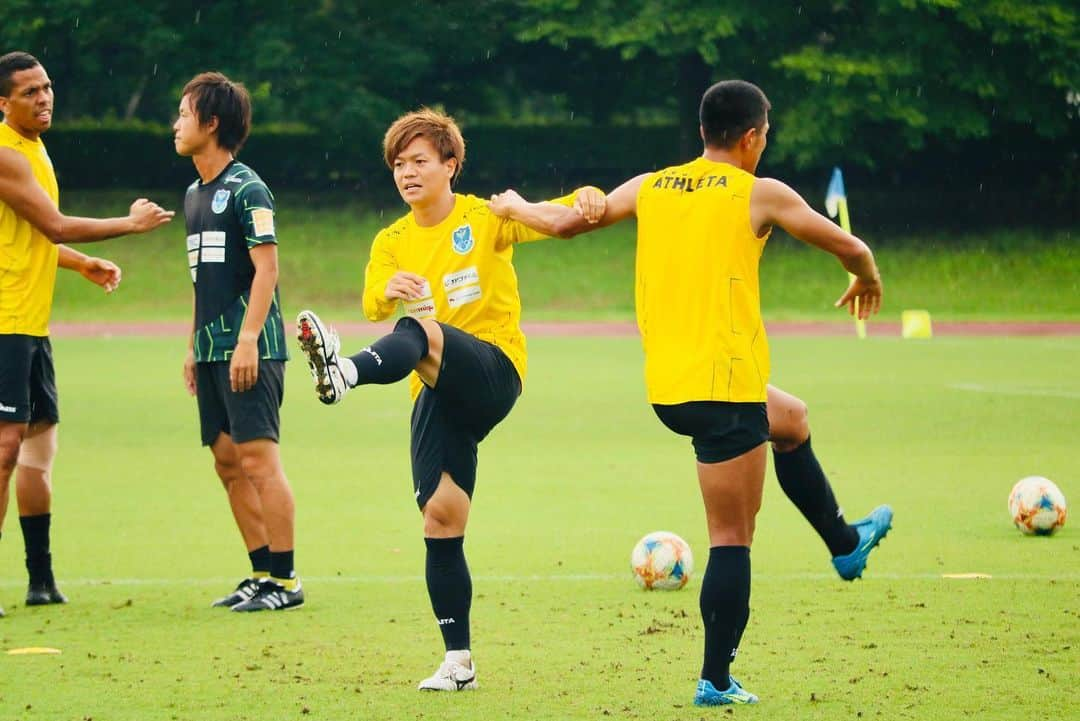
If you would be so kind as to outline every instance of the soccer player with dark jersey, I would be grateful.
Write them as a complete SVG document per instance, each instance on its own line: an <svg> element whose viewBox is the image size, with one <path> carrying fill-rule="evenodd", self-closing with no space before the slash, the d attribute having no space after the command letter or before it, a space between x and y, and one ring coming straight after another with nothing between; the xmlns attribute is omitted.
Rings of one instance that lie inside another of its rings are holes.
<svg viewBox="0 0 1080 721"><path fill-rule="evenodd" d="M454 120L441 113L426 109L406 114L393 123L384 137L384 157L409 213L377 233L366 270L363 303L364 314L373 321L389 318L401 305L405 313L392 331L351 357L340 355L340 340L311 310L302 311L297 318L298 340L312 371L319 400L337 404L350 389L360 385L392 383L409 376L413 407L411 422L412 491L423 516L427 590L447 653L435 674L419 683L419 690L458 691L476 688L476 669L471 655L470 621L472 583L464 552L464 536L476 478L478 445L509 412L520 394L526 374L526 340L520 328L521 306L512 258L515 244L547 237L519 223L494 216L482 198L452 192L465 157L465 143ZM572 197L554 201L571 204Z"/></svg>
<svg viewBox="0 0 1080 721"><path fill-rule="evenodd" d="M883 286L872 253L864 243L814 211L787 184L753 175L766 145L769 103L761 89L743 81L724 81L709 88L702 99L700 117L704 154L690 162L637 176L615 189L596 213L596 201L580 193L576 213L548 204L529 204L512 191L492 198L492 212L553 234L568 236L633 217L638 218L635 308L645 353L645 377L649 401L661 422L673 432L692 437L711 546L699 600L705 635L703 666L693 702L702 706L754 703L758 701L729 674L749 616L750 547L762 493L771 403L776 401L798 411L801 405L769 388L769 351L760 311L758 263L773 226L779 225L795 237L835 255L855 278L836 304L866 317L879 309ZM888 532L892 513L883 506L857 526L858 540L851 565L833 563L844 578L862 571L866 553ZM785 450L806 451L797 462L808 473L809 446L803 405L803 423L780 417ZM823 497L824 474L797 479L812 488L813 506L824 508L836 500Z"/></svg>
<svg viewBox="0 0 1080 721"><path fill-rule="evenodd" d="M29 585L24 603L29 606L66 603L55 582L50 548L52 468L58 445L59 405L48 325L58 267L74 270L111 293L121 280L121 270L109 261L85 255L63 244L96 241L127 234L147 232L171 220L174 213L144 199L135 200L127 217L100 219L66 216L59 211L59 188L51 161L40 136L51 127L54 96L52 83L42 64L29 53L14 51L0 56L0 109L5 119L0 125L0 526L6 514L11 476L15 475L19 519L25 545Z"/></svg>
<svg viewBox="0 0 1080 721"><path fill-rule="evenodd" d="M174 130L177 154L191 157L200 177L188 187L184 203L188 262L194 289L194 320L184 372L185 385L198 401L202 443L209 448L249 556L253 572L230 593L211 604L241 612L290 609L304 604L304 594L294 570L294 500L279 454L279 412L283 397L286 349L277 283L278 269L273 197L257 173L234 158L248 136L251 116L250 98L244 86L218 73L201 73L184 87Z"/></svg>

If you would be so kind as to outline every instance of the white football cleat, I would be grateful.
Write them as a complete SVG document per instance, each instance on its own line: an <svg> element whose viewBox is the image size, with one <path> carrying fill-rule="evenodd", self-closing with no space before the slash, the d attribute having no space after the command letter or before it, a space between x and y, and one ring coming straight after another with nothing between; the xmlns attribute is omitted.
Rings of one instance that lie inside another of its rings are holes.
<svg viewBox="0 0 1080 721"><path fill-rule="evenodd" d="M327 329L315 313L309 310L299 312L296 322L298 343L307 361L314 381L317 395L320 401L325 404L336 404L340 401L348 389L339 365L338 356L340 349L340 340L335 330Z"/></svg>
<svg viewBox="0 0 1080 721"><path fill-rule="evenodd" d="M455 691L474 690L477 686L475 665L469 657L467 666L459 662L447 660L443 662L433 676L421 682L417 688L422 691Z"/></svg>

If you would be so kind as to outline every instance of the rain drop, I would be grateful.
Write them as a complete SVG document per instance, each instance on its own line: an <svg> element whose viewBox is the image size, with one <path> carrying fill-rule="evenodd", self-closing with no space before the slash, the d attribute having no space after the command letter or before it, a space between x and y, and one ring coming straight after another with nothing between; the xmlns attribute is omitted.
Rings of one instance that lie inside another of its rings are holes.
<svg viewBox="0 0 1080 721"><path fill-rule="evenodd" d="M79 26L80 18L78 17L76 17L75 22L75 28L77 29Z"/></svg>
<svg viewBox="0 0 1080 721"><path fill-rule="evenodd" d="M200 23L201 13L201 8L197 9L195 17L195 24L199 24Z"/></svg>

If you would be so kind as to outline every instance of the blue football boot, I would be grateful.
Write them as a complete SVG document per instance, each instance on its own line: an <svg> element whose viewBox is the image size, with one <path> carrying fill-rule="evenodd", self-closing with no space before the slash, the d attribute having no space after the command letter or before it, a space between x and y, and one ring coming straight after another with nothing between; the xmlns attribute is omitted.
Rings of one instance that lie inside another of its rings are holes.
<svg viewBox="0 0 1080 721"><path fill-rule="evenodd" d="M869 553L887 534L891 527L893 512L889 505L881 505L873 510L869 515L853 524L859 535L858 546L850 553L845 555L832 557L832 562L838 574L845 580L852 580L860 578L866 566Z"/></svg>
<svg viewBox="0 0 1080 721"><path fill-rule="evenodd" d="M713 706L743 704L753 704L758 702L758 697L742 688L741 686L733 677L729 676L730 686L722 691L717 690L713 683L704 679L698 680L694 701L694 706Z"/></svg>

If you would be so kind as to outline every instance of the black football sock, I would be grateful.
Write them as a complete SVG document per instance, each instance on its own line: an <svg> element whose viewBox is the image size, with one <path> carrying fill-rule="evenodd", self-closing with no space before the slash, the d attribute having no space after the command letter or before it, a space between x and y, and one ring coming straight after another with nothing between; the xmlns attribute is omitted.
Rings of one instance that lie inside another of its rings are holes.
<svg viewBox="0 0 1080 721"><path fill-rule="evenodd" d="M705 631L704 660L700 678L711 681L718 690L723 691L729 687L730 665L736 655L739 641L746 626L749 616L750 580L750 549L745 546L719 546L711 548L700 594L700 609Z"/></svg>
<svg viewBox="0 0 1080 721"><path fill-rule="evenodd" d="M271 555L268 545L264 545L253 550L248 553L252 569L252 575L255 579L269 576L271 571Z"/></svg>
<svg viewBox="0 0 1080 721"><path fill-rule="evenodd" d="M279 552L269 551L270 563L270 575L272 579L282 585L288 590L295 590L296 582L294 567L294 550L289 550Z"/></svg>
<svg viewBox="0 0 1080 721"><path fill-rule="evenodd" d="M419 322L409 316L399 320L395 326L394 331L376 341L359 353L349 357L356 367L357 381L352 385L375 384L389 384L405 378L428 353L428 343L427 334Z"/></svg>
<svg viewBox="0 0 1080 721"><path fill-rule="evenodd" d="M31 584L44 584L49 585L54 583L51 560L50 545L50 535L51 513L26 516L20 516L19 520L23 535L26 553L26 566Z"/></svg>
<svg viewBox="0 0 1080 721"><path fill-rule="evenodd" d="M809 436L804 443L792 451L782 453L774 451L774 465L776 474L782 489L809 522L827 546L832 556L841 556L852 552L858 544L858 533L855 528L847 523L837 502L830 484L813 451Z"/></svg>
<svg viewBox="0 0 1080 721"><path fill-rule="evenodd" d="M427 547L426 562L426 583L433 610L443 636L446 651L465 650L470 649L470 633L469 618L472 596L471 578L463 549L463 537L450 538L424 538Z"/></svg>

